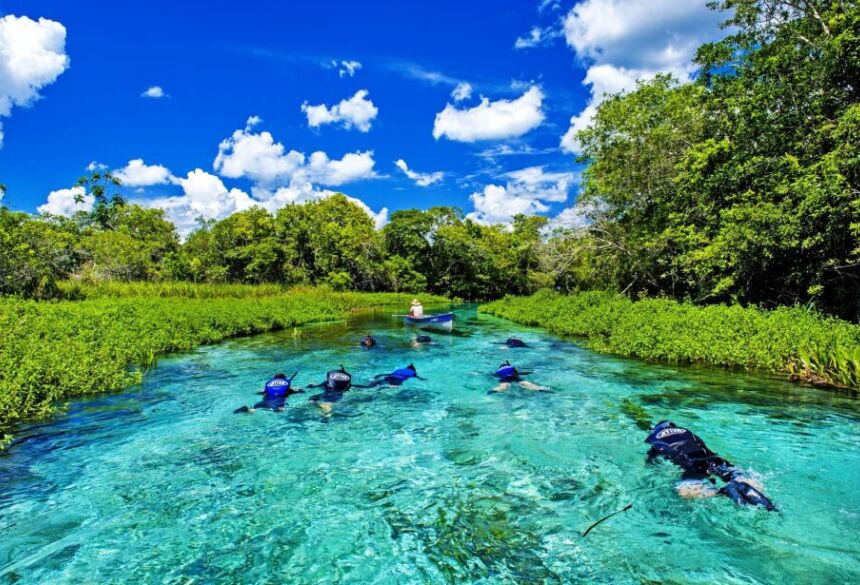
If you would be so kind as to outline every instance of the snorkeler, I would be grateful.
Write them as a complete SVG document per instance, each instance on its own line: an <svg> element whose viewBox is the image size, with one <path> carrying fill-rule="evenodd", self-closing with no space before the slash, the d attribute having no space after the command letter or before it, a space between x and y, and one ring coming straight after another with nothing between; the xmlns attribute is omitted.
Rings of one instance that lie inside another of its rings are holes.
<svg viewBox="0 0 860 585"><path fill-rule="evenodd" d="M523 348L528 347L525 342L518 338L512 337L505 340L505 346L508 348Z"/></svg>
<svg viewBox="0 0 860 585"><path fill-rule="evenodd" d="M374 347L377 343L375 339L372 335L368 334L360 342L361 346L368 349Z"/></svg>
<svg viewBox="0 0 860 585"><path fill-rule="evenodd" d="M775 510L776 506L763 494L759 485L732 464L710 450L700 438L687 429L679 427L669 421L660 421L652 430L645 440L651 447L648 452L648 462L661 457L669 460L683 469L682 482L678 486L679 495L686 498L707 497L725 495L737 504L760 506L768 510ZM727 484L717 490L714 479L710 476L717 476Z"/></svg>
<svg viewBox="0 0 860 585"><path fill-rule="evenodd" d="M528 390L543 392L549 391L548 388L523 380L522 376L530 374L531 372L520 371L507 361L498 367L494 374L500 380L500 384L491 390L490 393L503 392L509 389L512 383L516 383L521 387Z"/></svg>
<svg viewBox="0 0 860 585"><path fill-rule="evenodd" d="M251 413L260 408L279 412L283 410L285 406L287 398L292 395L305 392L301 389L293 389L291 385L298 372L297 370L289 379L282 373L278 373L271 379L267 381L262 392L263 399L252 407L243 406L235 410L234 413Z"/></svg>
<svg viewBox="0 0 860 585"><path fill-rule="evenodd" d="M432 341L431 337L427 335L417 335L415 339L416 343L431 343Z"/></svg>
<svg viewBox="0 0 860 585"><path fill-rule="evenodd" d="M424 381L425 379L417 375L416 367L412 364L410 364L404 368L397 369L390 373L376 375L373 382L366 387L375 387L384 384L391 386L399 386L409 379L414 378Z"/></svg>
<svg viewBox="0 0 860 585"><path fill-rule="evenodd" d="M325 382L317 384L311 384L306 388L315 388L322 387L323 391L310 397L308 400L315 403L326 413L330 412L334 403L339 401L347 391L354 387L366 387L352 384L352 377L341 364L339 369L330 371L327 373Z"/></svg>

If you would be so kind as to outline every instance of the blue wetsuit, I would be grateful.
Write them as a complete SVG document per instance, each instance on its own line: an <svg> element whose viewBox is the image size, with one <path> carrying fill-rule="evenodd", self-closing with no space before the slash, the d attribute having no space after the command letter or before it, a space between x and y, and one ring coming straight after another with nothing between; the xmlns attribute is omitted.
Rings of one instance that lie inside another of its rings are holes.
<svg viewBox="0 0 860 585"><path fill-rule="evenodd" d="M399 386L411 378L423 379L418 376L414 367L404 367L396 370L388 374L382 374L375 376L375 381L369 386L377 386L382 384L386 384L394 386Z"/></svg>

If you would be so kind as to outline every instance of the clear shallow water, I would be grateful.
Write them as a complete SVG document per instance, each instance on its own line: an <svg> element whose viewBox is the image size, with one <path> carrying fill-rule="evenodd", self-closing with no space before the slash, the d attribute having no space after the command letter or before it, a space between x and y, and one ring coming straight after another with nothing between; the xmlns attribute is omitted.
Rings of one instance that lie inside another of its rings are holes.
<svg viewBox="0 0 860 585"><path fill-rule="evenodd" d="M434 335L435 346L411 347L412 332L389 317L307 328L298 338L287 332L241 339L163 360L142 385L123 394L70 403L67 416L27 429L0 461L0 583L815 583L860 582L860 408L855 400L766 379L710 370L657 366L595 354L543 333L463 310L457 336ZM727 498L682 501L673 490L679 472L668 465L644 466L644 433L620 408L621 399L629 397L643 405L652 419L669 418L689 426L724 457L759 474L781 513L735 507ZM348 393L327 420L299 394L283 413L231 414L234 408L255 401L254 393L275 370L301 371L296 384L322 381L325 371L343 363L359 381L413 362L427 382ZM530 380L552 387L552 395L518 390L487 396L494 383L488 374L504 358L535 373ZM629 503L633 509L600 525L583 541L578 534L596 519ZM501 350L501 341L514 332L532 345L530 349ZM357 341L366 330L375 330L381 347L361 351Z"/></svg>

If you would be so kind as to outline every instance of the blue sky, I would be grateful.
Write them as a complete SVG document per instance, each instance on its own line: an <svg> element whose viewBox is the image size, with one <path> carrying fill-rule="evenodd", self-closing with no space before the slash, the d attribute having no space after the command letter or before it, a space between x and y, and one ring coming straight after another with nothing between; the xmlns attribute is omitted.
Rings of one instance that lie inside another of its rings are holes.
<svg viewBox="0 0 860 585"><path fill-rule="evenodd" d="M143 204L163 207L182 230L190 230L197 215L220 218L256 203L272 209L342 191L364 202L381 223L387 210L455 204L481 222L505 222L517 211L556 217L574 202L577 185L576 143L570 130L584 126L604 93L629 89L636 80L667 70L684 80L694 73L689 60L696 45L718 36L719 16L693 0L489 1L414 3L366 2L236 2L0 0L0 114L3 136L0 152L0 182L7 184L6 206L27 211L41 210L64 214L71 210L74 182L93 161L126 176L125 196Z"/></svg>

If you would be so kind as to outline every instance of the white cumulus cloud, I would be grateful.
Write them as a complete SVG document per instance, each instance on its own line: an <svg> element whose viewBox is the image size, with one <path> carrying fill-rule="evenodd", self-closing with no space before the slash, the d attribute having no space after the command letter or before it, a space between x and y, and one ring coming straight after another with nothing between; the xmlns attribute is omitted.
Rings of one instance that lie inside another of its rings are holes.
<svg viewBox="0 0 860 585"><path fill-rule="evenodd" d="M158 86L152 86L141 93L141 97L154 99L158 99L162 98L169 97L169 95L165 93L162 87Z"/></svg>
<svg viewBox="0 0 860 585"><path fill-rule="evenodd" d="M258 116L251 116L244 129L234 131L232 136L220 142L214 165L215 170L224 177L235 178L245 177L261 183L271 183L281 180L288 180L305 162L304 154L294 150L286 151L283 144L276 142L270 132L254 132L253 128L262 121Z"/></svg>
<svg viewBox="0 0 860 585"><path fill-rule="evenodd" d="M465 100L471 97L473 89L470 83L466 82L459 82L452 91L451 96L454 101L457 102Z"/></svg>
<svg viewBox="0 0 860 585"><path fill-rule="evenodd" d="M374 169L373 151L347 153L340 159L330 159L326 152L318 151L307 157L301 152L294 150L287 151L283 144L277 142L268 131L255 132L254 127L262 121L253 115L244 129L234 131L231 137L221 141L214 163L215 170L222 176L230 178L248 178L263 188L282 186L295 182L309 182L329 186L339 185L376 176Z"/></svg>
<svg viewBox="0 0 860 585"><path fill-rule="evenodd" d="M559 37L563 34L558 28L548 27L533 26L527 35L520 36L515 40L514 47L521 50L549 44L555 39Z"/></svg>
<svg viewBox="0 0 860 585"><path fill-rule="evenodd" d="M66 29L61 23L43 18L35 21L27 17L8 15L0 18L0 117L9 117L14 106L27 107L40 97L39 92L42 88L54 82L69 66L69 58L65 52ZM0 146L2 146L3 132L0 124Z"/></svg>
<svg viewBox="0 0 860 585"><path fill-rule="evenodd" d="M333 66L338 68L338 73L341 78L346 77L344 76L353 77L358 70L362 68L362 64L360 62L353 60L348 61L340 61L339 63L336 61L333 62Z"/></svg>
<svg viewBox="0 0 860 585"><path fill-rule="evenodd" d="M176 177L163 165L148 165L141 159L134 159L116 173L125 185L143 187L170 183L181 187L181 193L177 195L139 198L131 201L142 206L164 209L166 218L175 224L180 235L186 236L198 226L198 218L221 220L234 213L258 206L273 212L287 204L300 204L331 196L336 192L326 188L375 177L373 151L347 153L341 159L332 159L325 152L317 151L307 156L295 150L288 151L267 132L253 129L263 121L258 116L251 116L243 129L237 130L220 144L214 166L220 177L198 168L181 177ZM39 212L68 215L80 209L91 210L94 199L80 187L50 192L47 203L39 207ZM387 222L388 211L385 207L376 213L362 201L349 197L380 227ZM226 185L221 177L249 179L252 183L250 193ZM92 169L106 168L99 163L92 162ZM85 198L80 205L74 201L77 195Z"/></svg>
<svg viewBox="0 0 860 585"><path fill-rule="evenodd" d="M578 152L579 146L575 138L576 133L590 124L598 106L607 95L633 89L637 80L653 78L657 73L666 72L685 82L695 71L691 61L697 47L703 43L720 37L720 23L726 15L710 10L702 0L586 0L573 7L564 20L564 32L567 43L581 60L589 65L583 84L590 87L591 99L584 110L571 118L570 127L561 140L562 149L571 152Z"/></svg>
<svg viewBox="0 0 860 585"><path fill-rule="evenodd" d="M316 105L309 105L306 101L301 108L307 117L308 125L313 128L328 124L337 123L348 129L355 127L362 132L369 132L371 124L378 114L378 109L371 100L367 98L369 92L363 89L356 92L351 98L342 100L337 104L329 107L324 104Z"/></svg>
<svg viewBox="0 0 860 585"><path fill-rule="evenodd" d="M499 178L508 179L504 185L491 184L484 187L482 191L473 193L470 198L475 210L466 216L480 223L490 224L510 222L516 214L533 215L549 211L548 203L560 203L566 201L571 186L576 176L571 172L546 172L540 165L506 173Z"/></svg>
<svg viewBox="0 0 860 585"><path fill-rule="evenodd" d="M480 105L466 109L460 109L449 103L444 110L436 115L433 132L434 138L438 139L444 136L451 140L465 142L473 142L483 140L494 140L518 137L539 126L544 121L544 114L542 110L543 93L539 87L534 85L518 98L511 100L501 99L494 102L482 96Z"/></svg>
<svg viewBox="0 0 860 585"><path fill-rule="evenodd" d="M125 167L113 171L113 175L122 182L123 186L136 187L146 187L171 182L173 178L169 170L165 167L161 165L148 165L141 159L135 159L129 161Z"/></svg>
<svg viewBox="0 0 860 585"><path fill-rule="evenodd" d="M92 210L95 200L94 196L87 194L83 186L74 186L76 187L55 190L50 192L47 198L47 202L37 208L38 213L48 214L68 217L79 211L88 211Z"/></svg>
<svg viewBox="0 0 860 585"><path fill-rule="evenodd" d="M176 225L178 232L184 236L191 232L197 225L197 218L220 220L236 212L247 209L255 205L255 201L246 193L238 189L228 189L219 177L206 172L201 169L196 169L187 174L186 178L178 178L177 181L183 190L183 194L178 196L164 197L137 202L152 207L164 209L166 217Z"/></svg>
<svg viewBox="0 0 860 585"><path fill-rule="evenodd" d="M409 168L407 164L403 159L395 160L395 165L410 179L414 181L417 186L426 187L442 181L444 177L443 172L420 173Z"/></svg>
<svg viewBox="0 0 860 585"><path fill-rule="evenodd" d="M325 152L318 151L311 154L307 165L300 171L299 176L304 175L310 182L328 186L337 186L363 179L375 177L374 168L375 164L372 151L350 153L345 154L341 159L330 159Z"/></svg>

